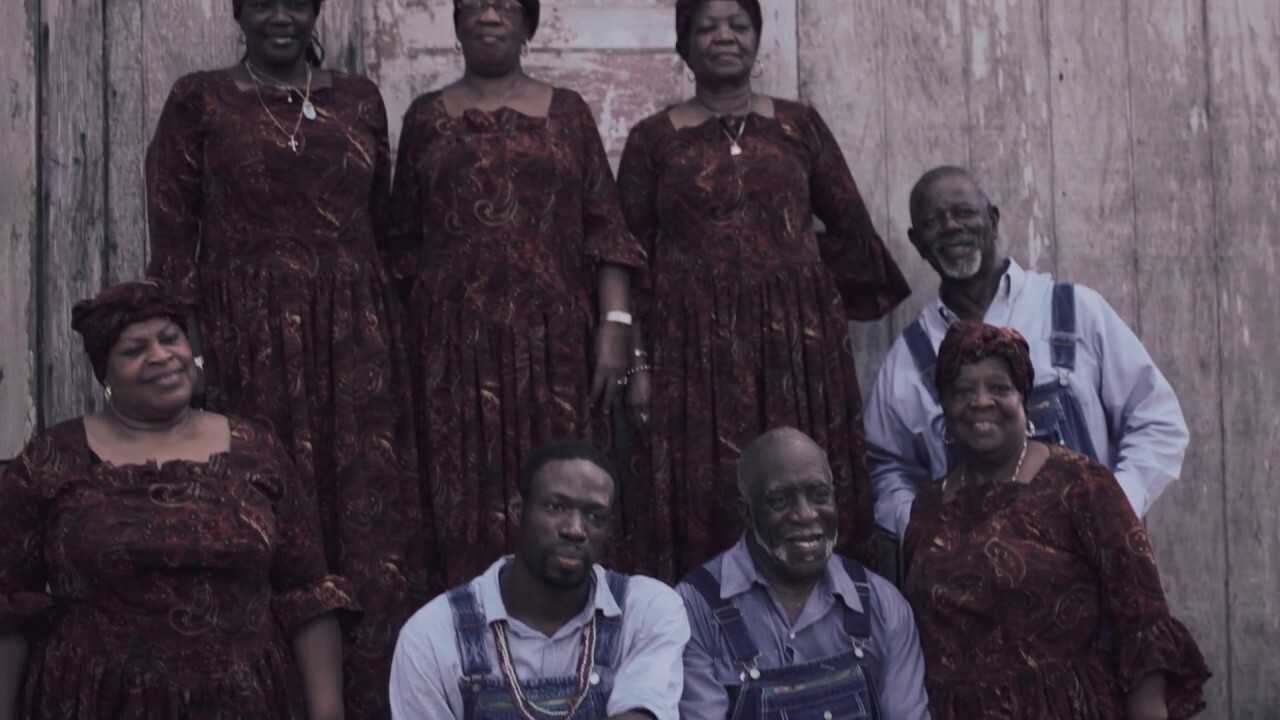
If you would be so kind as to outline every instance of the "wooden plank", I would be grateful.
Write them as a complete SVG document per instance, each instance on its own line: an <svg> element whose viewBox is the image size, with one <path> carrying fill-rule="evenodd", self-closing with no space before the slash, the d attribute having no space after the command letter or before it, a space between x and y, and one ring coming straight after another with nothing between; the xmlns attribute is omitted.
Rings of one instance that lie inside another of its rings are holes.
<svg viewBox="0 0 1280 720"><path fill-rule="evenodd" d="M1053 155L1049 106L1050 96L1048 39L1044 22L1045 0L973 0L965 8L965 35L968 43L966 67L969 118L971 123L970 164L994 203L1001 209L1001 249L1026 267L1053 271Z"/></svg>
<svg viewBox="0 0 1280 720"><path fill-rule="evenodd" d="M317 31L326 50L325 66L339 69L348 72L360 74L364 73L363 36L363 0L332 0L322 5L321 17L317 25Z"/></svg>
<svg viewBox="0 0 1280 720"><path fill-rule="evenodd" d="M1280 264L1277 230L1280 225L1280 3L1245 0L1212 0L1205 3L1210 57L1209 110L1215 180L1215 219L1220 256L1219 321L1221 356L1228 583L1230 662L1224 670L1228 676L1232 718L1273 718L1280 702L1280 600L1280 486L1275 473L1280 464L1280 388L1273 375L1280 352L1276 280Z"/></svg>
<svg viewBox="0 0 1280 720"><path fill-rule="evenodd" d="M1101 292L1129 323L1136 323L1137 297L1132 279L1135 271L1134 214L1128 92L1124 0L1054 0L1047 5L1052 93L1050 109L1053 126L1053 173L1056 274L1063 279L1083 283Z"/></svg>
<svg viewBox="0 0 1280 720"><path fill-rule="evenodd" d="M0 176L0 337L5 339L0 344L0 460L14 456L35 428L34 328L33 311L34 244L37 240L37 80L34 30L38 23L33 5L26 3L0 27L0 157L4 157L7 168Z"/></svg>
<svg viewBox="0 0 1280 720"><path fill-rule="evenodd" d="M104 179L104 96L102 4L62 0L42 0L42 14L47 41L43 75L42 160L45 183L45 212L44 265L38 269L42 277L42 298L40 363L43 417L46 425L84 414L96 405L99 391L77 335L70 328L72 304L102 288L105 216Z"/></svg>
<svg viewBox="0 0 1280 720"><path fill-rule="evenodd" d="M146 130L148 142L173 84L178 78L190 72L228 67L238 62L244 51L239 28L232 16L230 3L222 0L165 0L161 2L142 0L144 9L141 45L143 54Z"/></svg>
<svg viewBox="0 0 1280 720"><path fill-rule="evenodd" d="M897 200L888 194L885 100L883 83L884 21L880 0L852 0L834 5L826 0L800 0L798 7L798 84L800 100L813 105L824 117L840 145L869 210L875 227L884 234L889 226L890 205ZM859 385L867 394L896 334L891 320L872 323L850 322L850 336L857 366ZM897 259L916 255L909 247L893 247Z"/></svg>
<svg viewBox="0 0 1280 720"><path fill-rule="evenodd" d="M104 4L106 16L105 48L107 87L106 107L108 132L106 191L107 220L105 273L108 284L135 279L144 276L147 254L145 208L144 156L148 139L146 116L145 73L143 65L143 0L114 0Z"/></svg>
<svg viewBox="0 0 1280 720"><path fill-rule="evenodd" d="M967 102L965 78L964 0L880 0L883 14L884 97L887 161L887 195L890 203L889 224L881 229L914 293L893 315L893 326L898 332L916 316L925 303L937 297L938 276L918 254L906 236L910 223L908 202L910 190L919 177L930 168L943 164L967 166L970 158Z"/></svg>
<svg viewBox="0 0 1280 720"><path fill-rule="evenodd" d="M1216 270L1213 217L1213 168L1205 102L1209 92L1201 5L1151 0L1129 1L1127 28L1132 109L1137 271L1138 324L1144 329L1144 343L1177 391L1193 439L1181 475L1146 516L1171 610L1190 628L1216 675L1207 687L1208 717L1227 717L1229 705L1227 690L1228 633L1224 582L1205 582L1208 569L1220 569L1212 575L1226 575L1226 530L1224 523Z"/></svg>

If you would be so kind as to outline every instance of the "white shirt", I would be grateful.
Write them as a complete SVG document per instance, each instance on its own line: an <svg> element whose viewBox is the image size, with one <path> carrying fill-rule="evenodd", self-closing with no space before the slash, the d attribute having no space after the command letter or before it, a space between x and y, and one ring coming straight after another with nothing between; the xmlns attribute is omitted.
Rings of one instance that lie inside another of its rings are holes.
<svg viewBox="0 0 1280 720"><path fill-rule="evenodd" d="M1144 515L1162 492L1179 475L1190 435L1175 393L1136 335L1097 292L1076 284L1076 367L1070 377L1071 390L1080 404L1099 461L1111 468L1137 515ZM925 387L904 338L898 337L881 368L863 416L870 450L876 522L902 538L918 485L944 476L948 462L942 432L942 409ZM988 324L1015 328L1028 340L1038 386L1058 376L1051 359L1053 277L1047 274L1025 271L1010 258L996 295L983 320ZM919 318L936 351L955 316L939 299L924 307Z"/></svg>
<svg viewBox="0 0 1280 720"><path fill-rule="evenodd" d="M598 610L608 617L622 616L620 658L606 710L610 716L633 710L649 711L659 720L676 720L683 686L682 655L690 633L683 602L673 589L657 580L642 576L630 576L624 607L619 607L609 588L603 567L594 565L594 598L580 613L549 637L508 615L499 586L499 572L512 557L501 558L470 583L488 625L504 620L508 625L508 638L517 676L523 684L542 678L573 677L578 669L581 630ZM463 675L453 615L446 594L441 594L413 615L400 632L391 669L390 698L393 718L408 720L464 718L459 680ZM485 643L491 666L496 671L498 658L491 632L485 634Z"/></svg>

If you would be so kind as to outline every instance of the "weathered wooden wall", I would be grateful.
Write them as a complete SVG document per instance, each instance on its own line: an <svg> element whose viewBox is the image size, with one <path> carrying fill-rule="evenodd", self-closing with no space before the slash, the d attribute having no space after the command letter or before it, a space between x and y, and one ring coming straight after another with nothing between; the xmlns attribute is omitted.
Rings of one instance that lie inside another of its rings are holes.
<svg viewBox="0 0 1280 720"><path fill-rule="evenodd" d="M1280 458L1280 386L1267 376L1277 365L1277 229L1280 225L1280 3L1275 0L768 0L760 90L813 103L831 123L885 238L917 291L888 321L854 328L864 385L871 380L891 339L935 290L936 279L907 243L907 191L919 173L939 163L974 167L1003 212L1002 243L1020 262L1098 288L1138 332L1179 391L1195 439L1183 474L1149 516L1171 603L1196 633L1215 673L1207 718L1270 718L1280 700L1280 546L1280 488L1272 469ZM139 275L145 261L142 161L145 146L173 79L185 72L233 63L239 53L229 0L12 0L27 19L0 26L0 155L7 170L0 178L0 371L0 456L11 454L35 426L73 416L96 402L96 389L68 326L70 304L109 281ZM544 0L544 19L526 66L533 74L579 90L593 106L614 162L634 121L688 94L692 86L673 50L673 0ZM394 135L412 98L458 77L450 0L327 0L322 28L332 65L369 73L383 88Z"/></svg>

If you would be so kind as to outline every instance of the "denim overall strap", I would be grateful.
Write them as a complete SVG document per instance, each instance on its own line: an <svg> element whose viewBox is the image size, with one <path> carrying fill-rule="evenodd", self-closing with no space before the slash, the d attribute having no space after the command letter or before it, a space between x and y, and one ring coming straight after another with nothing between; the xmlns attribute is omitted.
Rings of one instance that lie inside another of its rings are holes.
<svg viewBox="0 0 1280 720"><path fill-rule="evenodd" d="M941 404L935 381L935 371L937 360L937 356L930 339L919 317L906 327L903 334L904 339L917 370L920 374L922 383L936 403Z"/></svg>
<svg viewBox="0 0 1280 720"><path fill-rule="evenodd" d="M865 569L861 564L848 558L840 557L843 567L854 585L862 606L863 612L856 612L849 608L845 609L843 626L846 633L855 643L859 650L870 641L871 633L870 613L871 609L871 589Z"/></svg>
<svg viewBox="0 0 1280 720"><path fill-rule="evenodd" d="M447 596L452 611L462 667L463 675L478 678L486 676L492 672L485 644L487 625L485 616L470 585L464 585L449 591Z"/></svg>
<svg viewBox="0 0 1280 720"><path fill-rule="evenodd" d="M594 661L595 667L612 668L616 669L621 649L621 635L623 616L607 617L601 614L597 617ZM606 571L606 581L610 592L619 608L624 608L629 581L629 576L611 571Z"/></svg>
<svg viewBox="0 0 1280 720"><path fill-rule="evenodd" d="M684 580L701 595L711 610L717 624L723 633L735 662L745 669L754 669L760 652L748 633L745 621L739 609L729 601L721 597L719 583L707 568L700 567L692 571Z"/></svg>
<svg viewBox="0 0 1280 720"><path fill-rule="evenodd" d="M1056 283L1053 292L1052 309L1051 358L1053 367L1068 372L1074 371L1076 364L1076 314L1074 284L1070 283Z"/></svg>

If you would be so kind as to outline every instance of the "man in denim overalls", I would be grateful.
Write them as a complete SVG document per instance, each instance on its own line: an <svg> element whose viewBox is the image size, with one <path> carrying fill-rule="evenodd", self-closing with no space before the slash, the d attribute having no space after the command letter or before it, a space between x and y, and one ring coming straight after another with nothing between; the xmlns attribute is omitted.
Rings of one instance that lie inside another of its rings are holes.
<svg viewBox="0 0 1280 720"><path fill-rule="evenodd" d="M618 478L606 456L586 442L572 441L547 445L532 452L519 473L520 500L512 510L521 518L516 554L499 559L481 576L434 599L412 617L400 633L394 657L390 690L393 717L411 720L675 720L682 686L681 653L690 633L681 602L673 590L655 579L609 572L595 562L608 543Z"/></svg>
<svg viewBox="0 0 1280 720"><path fill-rule="evenodd" d="M890 349L868 400L864 419L870 454L877 524L899 539L905 532L917 486L944 476L950 462L941 410L932 381L937 348L952 321L958 318L1017 329L1030 344L1037 385L1028 401L1029 433L1042 440L1061 443L1110 467L1137 514L1142 517L1169 483L1178 478L1189 435L1177 398L1139 339L1096 291L1076 284L1057 282L1049 275L1025 270L996 248L1000 214L967 169L945 166L926 172L911 191L909 239L942 280L938 299L928 304Z"/></svg>
<svg viewBox="0 0 1280 720"><path fill-rule="evenodd" d="M852 560L833 554L838 526L832 473L825 454L808 436L790 427L767 431L744 451L738 466L739 510L746 532L736 545L693 572L677 587L689 614L692 635L684 653L685 686L679 709L683 720L853 720L857 719L916 720L928 717L923 660L911 611L903 596L888 582Z"/></svg>

